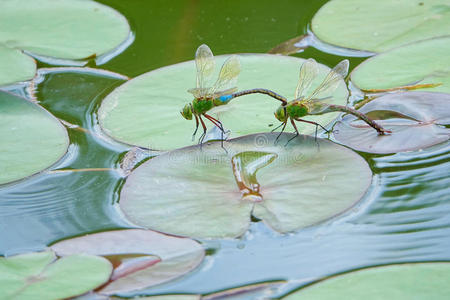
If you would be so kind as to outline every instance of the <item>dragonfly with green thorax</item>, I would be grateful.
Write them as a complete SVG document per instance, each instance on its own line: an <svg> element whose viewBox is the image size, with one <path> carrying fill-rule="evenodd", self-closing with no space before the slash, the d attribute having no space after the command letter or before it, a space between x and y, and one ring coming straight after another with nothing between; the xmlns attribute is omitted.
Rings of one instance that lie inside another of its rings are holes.
<svg viewBox="0 0 450 300"><path fill-rule="evenodd" d="M221 122L207 113L215 107L228 104L234 98L249 94L259 93L268 95L284 103L287 103L286 98L274 92L267 89L259 88L251 89L237 92L237 79L240 73L241 68L238 56L234 55L230 56L224 63L219 73L218 78L213 85L209 86L215 69L215 60L211 50L207 45L204 44L198 47L195 57L196 69L196 87L188 90L194 96L194 100L190 103L186 104L181 111L181 115L188 120L195 118L196 122L195 130L192 137L194 138L201 123L203 132L199 140L200 145L206 134L207 127L202 117L207 119L221 130L224 135L224 129Z"/></svg>
<svg viewBox="0 0 450 300"><path fill-rule="evenodd" d="M295 130L296 134L293 138L299 135L295 121L298 121L312 124L316 126L316 136L317 134L317 128L320 127L328 132L322 125L312 121L301 119L308 115L319 115L331 112L344 112L354 115L365 122L377 131L380 136L390 132L381 126L364 114L352 108L345 106L328 103L332 97L330 96L336 89L341 81L347 76L349 65L349 60L344 60L337 64L326 76L320 85L312 92L308 95L305 94L318 74L318 67L317 63L314 59L310 58L303 63L300 69L300 74L299 79L295 93L294 100L283 102L281 106L275 111L275 116L282 124L278 127L283 126L281 132L283 132L289 120Z"/></svg>

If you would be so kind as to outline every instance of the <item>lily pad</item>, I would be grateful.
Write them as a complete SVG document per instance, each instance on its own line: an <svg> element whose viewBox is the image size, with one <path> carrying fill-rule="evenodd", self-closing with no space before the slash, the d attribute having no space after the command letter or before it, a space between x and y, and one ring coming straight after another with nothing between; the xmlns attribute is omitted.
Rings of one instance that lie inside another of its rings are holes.
<svg viewBox="0 0 450 300"><path fill-rule="evenodd" d="M328 219L346 210L362 198L371 182L371 172L365 161L353 151L325 140L303 135L294 139L285 147L286 142L295 135L282 133L278 143L274 145L278 133L266 133L246 136L224 142L225 151L219 142L208 143L202 146L192 146L166 153L154 158L138 167L129 176L121 192L119 207L130 221L147 228L177 235L199 238L213 238L238 237L245 233L250 223L251 215L262 220L273 229L282 233L294 231Z"/></svg>
<svg viewBox="0 0 450 300"><path fill-rule="evenodd" d="M10 84L16 82L29 80L33 78L35 74L36 70L36 65L34 59L18 50L5 47L0 45L0 86Z"/></svg>
<svg viewBox="0 0 450 300"><path fill-rule="evenodd" d="M322 300L331 299L364 299L368 300L383 299L394 299L398 300L409 299L447 299L450 292L450 287L447 280L450 276L450 263L440 262L435 263L422 263L391 265L364 269L335 276L302 289L286 297L282 298L284 300L307 299L318 299Z"/></svg>
<svg viewBox="0 0 450 300"><path fill-rule="evenodd" d="M328 43L342 47L377 52L382 52L399 46L417 41L449 34L450 18L450 6L447 0L422 0L418 1L404 0L393 1L389 0L372 1L368 0L333 0L321 7L312 20L311 28L315 35L320 39Z"/></svg>
<svg viewBox="0 0 450 300"><path fill-rule="evenodd" d="M210 300L233 299L237 300L240 299L268 299L272 295L274 291L278 289L281 285L286 283L286 281L271 281L265 282L252 284L229 289L217 292L212 293L207 295L189 294L169 294L165 295L147 296L135 297L132 299L141 300ZM125 298L112 297L111 300L120 300Z"/></svg>
<svg viewBox="0 0 450 300"><path fill-rule="evenodd" d="M200 244L190 239L174 237L147 230L135 229L120 230L98 233L61 241L50 247L60 256L72 255L78 253L84 253L104 256L112 262L115 268L109 283L100 289L100 293L108 295L133 291L145 288L171 280L185 274L198 266L204 258L204 250Z"/></svg>
<svg viewBox="0 0 450 300"><path fill-rule="evenodd" d="M44 252L24 254L6 258L0 257L0 299L61 299L80 295L101 285L108 280L112 270L111 264L105 259L101 257L89 255L73 255L56 260L54 252Z"/></svg>
<svg viewBox="0 0 450 300"><path fill-rule="evenodd" d="M54 1L50 0L38 0L27 2L25 6L23 0L0 1L0 43L12 48L22 49L38 55L67 59L81 59L100 55L112 51L120 44L126 40L130 32L129 26L125 18L115 10L109 7L90 0L81 1L65 0Z"/></svg>
<svg viewBox="0 0 450 300"><path fill-rule="evenodd" d="M367 60L355 68L351 74L352 83L361 89L366 91L375 90L381 90L410 85L423 84L442 84L436 87L427 89L438 92L450 92L450 71L448 67L450 64L450 36L446 37L431 39L415 43L400 47L378 55Z"/></svg>
<svg viewBox="0 0 450 300"><path fill-rule="evenodd" d="M347 115L340 121L335 124L333 135L337 141L354 149L360 151L384 154L415 150L425 148L445 141L450 138L450 129L437 124L450 124L450 94L426 92L402 92L404 93L389 94L375 99L362 107L359 111L366 114L373 119L379 119L378 123L388 130L393 131L390 135L379 136L375 130L358 120L352 115Z"/></svg>
<svg viewBox="0 0 450 300"><path fill-rule="evenodd" d="M194 100L187 90L195 86L195 64L193 60L149 72L129 81L118 88L105 98L98 112L99 123L104 131L113 138L124 143L157 150L164 150L177 148L192 144L192 136L195 126L195 121L188 121L179 114L184 105ZM240 55L242 66L238 85L241 90L253 88L267 88L279 93L292 100L298 80L300 67L304 60L298 58L264 54ZM221 120L225 128L231 130L231 138L247 134L270 130L279 123L273 115L280 102L266 95L257 94L244 96L232 100L229 104L211 109L211 114ZM347 100L348 92L343 79L334 95L333 103L345 105ZM334 113L318 116L309 116L305 118L325 125L335 119L338 114ZM322 81L330 69L324 65L320 65L319 74L310 89L316 88ZM303 133L313 133L316 126L304 123L298 123L299 130ZM229 55L216 57L216 64L220 66ZM288 131L293 129L289 123ZM214 126L209 122L208 127Z"/></svg>
<svg viewBox="0 0 450 300"><path fill-rule="evenodd" d="M0 184L3 184L21 179L39 172L47 168L56 162L65 154L69 144L69 139L66 130L60 122L43 108L24 99L5 92L0 92L0 170Z"/></svg>

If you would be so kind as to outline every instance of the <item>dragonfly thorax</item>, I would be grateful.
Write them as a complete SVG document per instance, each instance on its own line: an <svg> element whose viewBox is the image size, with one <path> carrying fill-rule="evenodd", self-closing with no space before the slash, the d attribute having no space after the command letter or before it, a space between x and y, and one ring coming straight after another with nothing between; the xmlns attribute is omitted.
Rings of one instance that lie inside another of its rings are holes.
<svg viewBox="0 0 450 300"><path fill-rule="evenodd" d="M309 108L305 104L300 101L293 101L295 102L288 103L286 106L286 110L287 114L290 118L295 119L301 118L309 114Z"/></svg>
<svg viewBox="0 0 450 300"><path fill-rule="evenodd" d="M200 115L205 113L214 107L214 103L213 99L194 99L192 103L193 113Z"/></svg>

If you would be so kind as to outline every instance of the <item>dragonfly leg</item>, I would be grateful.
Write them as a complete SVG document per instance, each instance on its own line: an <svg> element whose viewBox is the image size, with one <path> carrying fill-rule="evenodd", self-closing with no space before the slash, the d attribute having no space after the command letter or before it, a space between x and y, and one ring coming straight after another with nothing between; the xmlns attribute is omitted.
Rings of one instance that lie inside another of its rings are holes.
<svg viewBox="0 0 450 300"><path fill-rule="evenodd" d="M282 129L276 138L274 144L276 144L281 135L284 131L287 124L287 122L282 123L283 126Z"/></svg>
<svg viewBox="0 0 450 300"><path fill-rule="evenodd" d="M286 123L281 123L281 124L272 130L270 131L272 132L276 131L276 130L285 124Z"/></svg>
<svg viewBox="0 0 450 300"><path fill-rule="evenodd" d="M290 119L291 123L293 126L295 130L295 136L289 139L285 145L285 147L294 139L299 136L299 132L293 119Z"/></svg>
<svg viewBox="0 0 450 300"><path fill-rule="evenodd" d="M295 119L295 120L307 123L312 124L316 126L315 137L316 139L317 137L317 131L318 127L321 127L326 133L330 133L330 131L323 127L323 126L316 122L305 120L298 118L299 119Z"/></svg>
<svg viewBox="0 0 450 300"><path fill-rule="evenodd" d="M225 132L222 123L218 120L211 116L205 113L204 116L209 120L216 126L221 130L221 147L228 153L226 149L225 150L223 142L224 138L224 134Z"/></svg>
<svg viewBox="0 0 450 300"><path fill-rule="evenodd" d="M193 141L197 132L199 127L199 123L198 116L195 114L194 114L196 122L196 125L195 130L192 136L192 141Z"/></svg>
<svg viewBox="0 0 450 300"><path fill-rule="evenodd" d="M204 138L205 138L207 130L206 126L202 118L200 117L202 116L198 116L201 124L203 128L203 132L199 139L199 143L201 147L202 146Z"/></svg>

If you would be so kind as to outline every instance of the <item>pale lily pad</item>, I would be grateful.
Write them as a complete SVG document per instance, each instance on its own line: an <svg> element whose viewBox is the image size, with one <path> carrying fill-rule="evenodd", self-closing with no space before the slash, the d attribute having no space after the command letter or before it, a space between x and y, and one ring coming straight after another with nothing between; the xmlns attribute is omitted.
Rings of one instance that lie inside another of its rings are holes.
<svg viewBox="0 0 450 300"><path fill-rule="evenodd" d="M105 283L109 278L112 270L112 266L109 261L101 257L89 255L73 255L56 260L54 252L44 252L24 254L6 258L0 257L0 299L61 299L80 295L93 289Z"/></svg>
<svg viewBox="0 0 450 300"><path fill-rule="evenodd" d="M311 28L315 35L320 39L328 43L342 47L377 52L382 52L399 46L417 41L449 34L450 18L450 6L447 0L422 0L418 1L404 0L382 0L378 1L366 0L333 0L321 7L312 20Z"/></svg>
<svg viewBox="0 0 450 300"><path fill-rule="evenodd" d="M332 299L367 300L390 299L402 300L419 299L448 299L450 292L450 285L447 283L450 276L450 263L440 262L434 263L420 263L391 265L364 269L338 275L311 285L283 298L283 300L310 299L318 299L323 300Z"/></svg>
<svg viewBox="0 0 450 300"><path fill-rule="evenodd" d="M60 257L80 253L84 253L103 256L111 260L115 268L109 283L100 289L100 293L109 295L133 291L145 288L168 281L183 275L197 267L202 261L204 257L204 250L200 244L190 239L174 237L147 230L135 229L96 233L62 241L50 246Z"/></svg>
<svg viewBox="0 0 450 300"><path fill-rule="evenodd" d="M97 56L114 50L117 46L126 40L130 32L129 26L125 18L115 10L109 7L90 0L77 1L69 0L37 0L24 2L23 0L0 1L0 42L9 47L26 50L32 53L45 56L67 59L81 59L93 56Z"/></svg>
<svg viewBox="0 0 450 300"><path fill-rule="evenodd" d="M389 89L404 86L420 84L442 84L439 86L425 90L440 92L450 92L450 71L449 67L450 63L450 36L426 40L403 46L375 56L365 61L354 69L351 75L352 83L364 91Z"/></svg>
<svg viewBox="0 0 450 300"><path fill-rule="evenodd" d="M69 144L69 139L66 130L60 122L43 108L24 99L5 92L0 92L0 171L0 184L3 184L21 179L39 172L47 168L56 162L65 154Z"/></svg>
<svg viewBox="0 0 450 300"><path fill-rule="evenodd" d="M33 78L35 74L36 70L36 65L34 59L18 50L5 47L0 45L0 86L11 84L16 82L29 80Z"/></svg>
<svg viewBox="0 0 450 300"><path fill-rule="evenodd" d="M193 100L192 95L186 91L195 86L195 64L193 60L152 71L133 79L119 87L104 99L98 113L98 118L101 126L108 135L121 142L146 148L158 150L164 150L182 147L193 144L192 136L195 126L195 120L188 121L180 115L180 111L185 105ZM242 67L238 82L238 86L240 90L255 88L268 88L292 100L297 85L300 67L304 60L298 58L264 54L240 55ZM270 130L280 123L274 118L274 113L280 102L266 95L257 94L244 96L232 100L229 104L211 109L211 114L221 120L225 128L231 130L231 137ZM345 83L342 79L331 103L345 105L347 100L348 93ZM319 116L309 116L304 119L313 120L320 123L324 126L336 118L336 112ZM330 69L323 65L319 65L319 74L307 93L311 91L320 84ZM299 130L303 133L313 133L316 126L304 123L298 123ZM216 65L221 65L229 55L216 57ZM287 130L294 130L289 123ZM209 122L208 127L214 126Z"/></svg>
<svg viewBox="0 0 450 300"><path fill-rule="evenodd" d="M362 198L371 182L371 172L366 162L353 151L328 141L308 136L300 136L284 146L294 135L282 134L277 145L273 145L278 133L268 133L247 136L224 142L225 152L219 141L199 146L192 146L166 153L152 159L137 168L129 176L121 192L120 207L126 217L132 222L147 228L177 235L201 238L214 238L237 237L245 233L250 223L251 215L261 219L269 226L280 233L290 232L328 219L346 210Z"/></svg>
<svg viewBox="0 0 450 300"><path fill-rule="evenodd" d="M265 299L269 297L273 292L275 290L287 281L272 281L268 282L258 283L242 286L221 291L213 293L207 295L189 294L173 294L150 296L135 297L132 299L141 300L213 300L232 299L236 300L241 299ZM111 300L120 300L125 298L112 297Z"/></svg>
<svg viewBox="0 0 450 300"><path fill-rule="evenodd" d="M337 122L334 128L333 135L337 141L354 149L360 151L384 154L415 150L425 148L445 141L450 138L450 129L440 125L450 124L450 94L427 92L401 92L403 93L390 94L380 97L363 106L359 111L366 114L373 119L381 119L376 122L393 133L387 135L381 136L374 130L366 124L357 119L352 115L346 115L341 121Z"/></svg>

